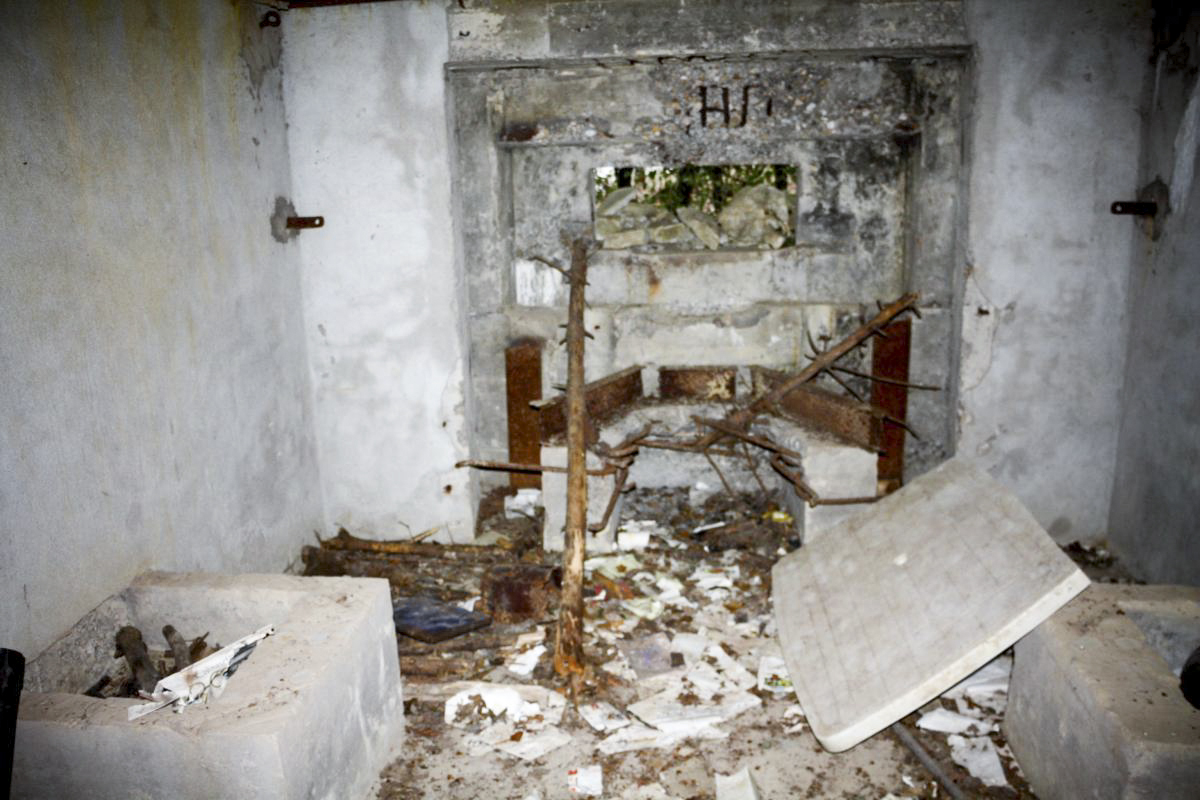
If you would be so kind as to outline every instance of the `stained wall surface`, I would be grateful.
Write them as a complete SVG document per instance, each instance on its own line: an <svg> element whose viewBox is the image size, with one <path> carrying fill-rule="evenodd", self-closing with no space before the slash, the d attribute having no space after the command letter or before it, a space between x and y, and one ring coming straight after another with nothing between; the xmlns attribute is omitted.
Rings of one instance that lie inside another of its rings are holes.
<svg viewBox="0 0 1200 800"><path fill-rule="evenodd" d="M1115 463L1128 319L1125 310L1135 233L1129 219L1110 215L1109 204L1137 192L1143 82L1149 54L1149 4L1112 1L1087 3L1022 0L1000 3L972 0L966 3L968 29L976 50L969 216L970 239L963 312L960 451L981 461L992 475L1011 488L1059 542L1105 536Z"/></svg>
<svg viewBox="0 0 1200 800"><path fill-rule="evenodd" d="M1141 186L1157 180L1169 186L1169 211L1155 223L1161 228L1158 240L1137 233L1137 255L1131 280L1129 345L1122 403L1122 418L1110 522L1112 547L1137 573L1151 582L1200 584L1200 475L1194 466L1200 462L1200 320L1195 305L1200 273L1200 182L1196 178L1200 153L1200 87L1195 74L1200 57L1200 14L1192 13L1192 21L1175 44L1160 55L1161 72L1147 82L1151 106L1146 121Z"/></svg>
<svg viewBox="0 0 1200 800"><path fill-rule="evenodd" d="M253 4L130 1L124 2L0 3L0 229L0 581L0 644L33 656L90 609L145 568L282 571L322 521L294 246L273 240L268 222L277 198L290 192L280 81L278 29L260 29Z"/></svg>
<svg viewBox="0 0 1200 800"><path fill-rule="evenodd" d="M446 59L447 30L444 8L433 2L380 4L295 11L284 14L284 67L292 174L299 213L324 215L325 228L304 232L297 240L302 259L305 328L315 400L315 417L329 527L345 526L358 535L374 538L406 537L437 527L436 540L462 540L473 536L469 473L453 467L465 454L462 330L453 249L448 152L442 67Z"/></svg>

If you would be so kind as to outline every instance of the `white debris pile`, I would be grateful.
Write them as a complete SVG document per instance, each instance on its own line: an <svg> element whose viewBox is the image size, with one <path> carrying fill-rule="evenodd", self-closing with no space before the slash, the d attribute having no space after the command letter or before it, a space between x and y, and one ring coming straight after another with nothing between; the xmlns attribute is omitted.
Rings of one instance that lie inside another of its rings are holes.
<svg viewBox="0 0 1200 800"><path fill-rule="evenodd" d="M763 703L763 697L789 698L793 691L777 643L762 575L740 563L740 552L729 550L716 557L688 542L689 533L677 538L655 523L637 521L621 527L629 533L652 533L646 542L637 541L637 555L627 552L587 559L584 569L594 590L588 599L584 633L603 650L600 667L635 695L622 710L608 703L581 707L580 713L591 727L604 736L596 745L602 754L612 754L648 748L670 748L687 739L721 739L730 735L721 725ZM803 730L803 720L788 719L789 730Z"/></svg>
<svg viewBox="0 0 1200 800"><path fill-rule="evenodd" d="M465 741L468 754L476 757L494 750L529 761L535 760L571 741L572 737L557 727L567 703L561 695L544 687L475 682L463 686L445 702L444 723L470 732Z"/></svg>
<svg viewBox="0 0 1200 800"><path fill-rule="evenodd" d="M998 749L989 734L998 733L1006 706L1007 694L1012 665L1011 655L1001 655L941 695L940 704L922 714L916 724L920 729L945 734L952 760L987 786L1005 788L1008 784L1001 761L1001 754L1011 762L1013 758L1007 747ZM954 703L955 711L945 707L947 703Z"/></svg>

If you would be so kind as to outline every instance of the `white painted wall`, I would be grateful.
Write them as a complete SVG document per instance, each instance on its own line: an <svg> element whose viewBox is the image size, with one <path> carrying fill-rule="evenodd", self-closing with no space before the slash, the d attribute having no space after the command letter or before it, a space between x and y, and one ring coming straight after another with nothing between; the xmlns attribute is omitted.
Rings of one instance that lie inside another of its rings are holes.
<svg viewBox="0 0 1200 800"><path fill-rule="evenodd" d="M1170 212L1157 220L1162 236L1155 242L1139 235L1141 257L1135 266L1130 293L1131 322L1122 407L1123 413L1110 523L1111 546L1138 576L1153 582L1200 584L1200 470L1200 382L1200 316L1195 309L1200 283L1200 95L1200 12L1194 11L1190 27L1168 54L1163 55L1154 104L1146 116L1142 184L1158 178L1170 185Z"/></svg>
<svg viewBox="0 0 1200 800"><path fill-rule="evenodd" d="M1014 489L1042 524L1061 542L1104 536L1113 479L1128 321L1125 309L1134 244L1132 223L1108 213L1111 201L1130 198L1137 189L1143 80L1149 53L1149 4L1108 0L1086 3L1069 0L968 0L968 27L977 52L969 215L970 259L964 308L960 451L978 458L993 475Z"/></svg>
<svg viewBox="0 0 1200 800"><path fill-rule="evenodd" d="M322 521L294 247L272 240L268 222L276 196L290 193L279 69L279 31L259 28L257 6L171 0L29 3L0 1L0 320L0 645L35 655L96 604L145 568L272 571L285 569Z"/></svg>
<svg viewBox="0 0 1200 800"><path fill-rule="evenodd" d="M452 231L448 149L442 68L447 52L446 18L442 4L404 2L297 11L284 14L286 103L295 200L300 214L324 214L325 228L301 234L305 321L315 398L315 413L329 531L343 525L358 535L376 538L404 537L438 526L437 539L466 540L473 535L468 472L452 466L467 453L464 430L464 356Z"/></svg>

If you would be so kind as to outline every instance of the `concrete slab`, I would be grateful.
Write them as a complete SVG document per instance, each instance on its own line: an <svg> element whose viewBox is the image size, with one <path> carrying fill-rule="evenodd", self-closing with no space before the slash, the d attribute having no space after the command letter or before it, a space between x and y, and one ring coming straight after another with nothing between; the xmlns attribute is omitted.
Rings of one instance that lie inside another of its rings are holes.
<svg viewBox="0 0 1200 800"><path fill-rule="evenodd" d="M1032 788L1043 798L1195 798L1200 784L1200 713L1181 694L1178 674L1189 651L1200 643L1200 587L1105 585L1093 585L1017 643L1005 725L1006 736Z"/></svg>
<svg viewBox="0 0 1200 800"><path fill-rule="evenodd" d="M401 688L389 588L383 579L148 573L93 611L74 630L31 663L19 711L12 790L18 798L249 797L267 798L368 797L381 769L398 754L404 729ZM169 621L188 636L210 631L209 641L227 643L265 624L275 623L278 632L258 645L217 698L177 714L166 708L131 722L125 710L141 701L130 698L99 699L78 694L111 666L111 640L120 624L135 624L150 637Z"/></svg>
<svg viewBox="0 0 1200 800"><path fill-rule="evenodd" d="M1089 580L1058 549L1016 497L964 459L953 459L837 526L829 534L783 558L773 569L774 603L783 654L799 700L817 739L832 752L848 749L940 694L1015 642L1087 586Z"/></svg>

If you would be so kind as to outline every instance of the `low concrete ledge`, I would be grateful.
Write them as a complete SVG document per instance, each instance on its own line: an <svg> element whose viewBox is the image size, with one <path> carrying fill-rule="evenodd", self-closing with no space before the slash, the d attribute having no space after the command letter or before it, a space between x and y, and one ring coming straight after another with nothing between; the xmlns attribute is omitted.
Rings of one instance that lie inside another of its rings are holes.
<svg viewBox="0 0 1200 800"><path fill-rule="evenodd" d="M42 689L22 694L14 757L13 796L20 798L110 798L157 797L188 798L367 798L382 768L397 755L403 736L402 692L388 583L381 579L149 573L103 603L68 634L31 663L29 686ZM150 637L169 622L191 637L210 630L210 640L225 643L272 622L278 627L239 668L219 698L177 714L166 708L131 722L125 716L128 707L142 701L122 698L98 699L79 694L98 674L78 686L82 671L62 668L79 660L111 657L112 638L120 624L134 624Z"/></svg>

